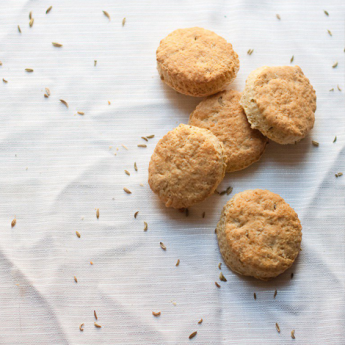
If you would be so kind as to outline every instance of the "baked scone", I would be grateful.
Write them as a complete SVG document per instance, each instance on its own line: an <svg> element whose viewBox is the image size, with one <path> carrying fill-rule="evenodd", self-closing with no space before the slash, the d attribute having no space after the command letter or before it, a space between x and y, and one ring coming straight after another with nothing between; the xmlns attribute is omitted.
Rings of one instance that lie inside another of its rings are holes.
<svg viewBox="0 0 345 345"><path fill-rule="evenodd" d="M157 144L149 164L149 175L148 182L153 192L157 194L166 207L181 208L187 208L192 205L203 200L213 193L224 177L226 168L224 150L222 143L210 131L192 126L182 124L165 135Z"/></svg>
<svg viewBox="0 0 345 345"><path fill-rule="evenodd" d="M302 228L297 214L280 196L267 190L249 190L236 194L224 207L216 229L220 251L227 266L235 272L247 276L251 276L263 280L267 280L281 274L292 265L299 253L302 236Z"/></svg>
<svg viewBox="0 0 345 345"><path fill-rule="evenodd" d="M233 50L232 45L212 31L197 27L181 29L176 30L171 33L161 41L156 53L158 71L162 80L168 85L180 93L197 97L202 97L217 93L222 90L234 80L239 69L239 61L237 53Z"/></svg>
<svg viewBox="0 0 345 345"><path fill-rule="evenodd" d="M229 172L240 170L245 168L259 160L265 149L268 140L257 130L252 129L247 119L243 109L239 102L241 97L241 93L234 90L227 90L208 97L199 104L190 116L189 120L189 124L195 126L208 129L223 143L225 151L227 168L226 171Z"/></svg>
<svg viewBox="0 0 345 345"><path fill-rule="evenodd" d="M292 144L304 138L314 125L315 118L314 114L316 110L316 95L314 90L308 79L305 76L299 66L280 66L274 67L264 66L251 72L246 81L246 85L240 102L244 109L252 128L260 130L263 135L276 142L282 144Z"/></svg>

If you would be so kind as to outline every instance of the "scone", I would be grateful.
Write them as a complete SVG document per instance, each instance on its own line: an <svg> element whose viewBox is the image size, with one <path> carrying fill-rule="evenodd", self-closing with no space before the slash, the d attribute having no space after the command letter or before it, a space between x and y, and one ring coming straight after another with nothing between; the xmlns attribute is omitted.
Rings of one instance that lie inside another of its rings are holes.
<svg viewBox="0 0 345 345"><path fill-rule="evenodd" d="M304 138L314 125L315 118L314 114L316 110L316 95L314 90L308 79L305 76L299 66L282 66L272 67L264 66L251 72L247 79L245 88L240 102L244 109L252 128L260 130L263 135L276 142L282 144L293 144Z"/></svg>
<svg viewBox="0 0 345 345"><path fill-rule="evenodd" d="M148 182L153 192L157 194L166 207L181 208L186 208L202 201L214 192L218 185L224 177L226 168L224 150L222 143L210 131L192 126L182 124L165 135L157 144L151 159L149 166L149 177Z"/></svg>
<svg viewBox="0 0 345 345"><path fill-rule="evenodd" d="M189 124L195 126L208 129L222 142L224 146L227 166L226 171L229 172L240 170L245 168L259 160L265 149L268 140L258 131L251 128L243 109L239 103L241 96L240 92L233 90L227 90L207 98L201 102L190 116L189 120Z"/></svg>
<svg viewBox="0 0 345 345"><path fill-rule="evenodd" d="M222 90L234 80L239 69L239 61L237 53L233 50L232 45L223 38L211 31L197 27L180 29L174 31L161 41L156 53L158 71L162 80L168 85L180 93L197 97L202 97L217 93Z"/></svg>
<svg viewBox="0 0 345 345"><path fill-rule="evenodd" d="M251 276L263 280L267 280L281 274L292 265L299 253L302 236L302 228L297 214L280 196L267 190L249 190L236 194L224 207L216 229L220 251L227 266L235 272L247 276Z"/></svg>

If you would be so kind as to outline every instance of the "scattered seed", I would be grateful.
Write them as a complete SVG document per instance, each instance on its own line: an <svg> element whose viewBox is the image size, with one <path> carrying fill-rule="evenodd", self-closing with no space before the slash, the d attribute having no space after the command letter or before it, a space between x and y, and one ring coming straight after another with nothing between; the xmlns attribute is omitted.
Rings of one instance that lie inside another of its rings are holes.
<svg viewBox="0 0 345 345"><path fill-rule="evenodd" d="M254 300L258 299L257 298L256 293L254 293Z"/></svg>
<svg viewBox="0 0 345 345"><path fill-rule="evenodd" d="M333 141L334 144L337 140L337 137L336 135Z"/></svg>
<svg viewBox="0 0 345 345"><path fill-rule="evenodd" d="M19 33L21 33L21 29L19 25L18 24L18 29Z"/></svg>
<svg viewBox="0 0 345 345"><path fill-rule="evenodd" d="M16 218L14 218L11 223L11 228L13 228L16 224Z"/></svg>
<svg viewBox="0 0 345 345"><path fill-rule="evenodd" d="M97 64L97 60L94 60L94 66L98 65Z"/></svg>
<svg viewBox="0 0 345 345"><path fill-rule="evenodd" d="M203 218L205 218L205 212L203 212L202 217Z"/></svg>
<svg viewBox="0 0 345 345"><path fill-rule="evenodd" d="M276 325L276 329L279 334L280 332L280 328L277 322Z"/></svg>
<svg viewBox="0 0 345 345"><path fill-rule="evenodd" d="M46 15L47 14L51 11L52 7L51 5L46 11Z"/></svg>
<svg viewBox="0 0 345 345"><path fill-rule="evenodd" d="M143 183L140 183L140 186L143 187L144 186Z"/></svg>
<svg viewBox="0 0 345 345"><path fill-rule="evenodd" d="M150 139L154 138L154 135L148 135L150 136L146 136L146 138Z"/></svg>
<svg viewBox="0 0 345 345"><path fill-rule="evenodd" d="M227 280L224 276L222 272L221 272L219 276L219 279L222 281L226 282Z"/></svg>
<svg viewBox="0 0 345 345"><path fill-rule="evenodd" d="M226 191L227 196L228 195L232 193L233 189L233 187L229 186Z"/></svg>
<svg viewBox="0 0 345 345"><path fill-rule="evenodd" d="M203 321L202 317L198 322L198 324L201 324Z"/></svg>
<svg viewBox="0 0 345 345"><path fill-rule="evenodd" d="M277 19L280 20L281 20L281 18L279 14L276 14Z"/></svg>
<svg viewBox="0 0 345 345"><path fill-rule="evenodd" d="M290 60L290 62L291 64L294 60L294 55L293 55Z"/></svg>
<svg viewBox="0 0 345 345"><path fill-rule="evenodd" d="M74 275L74 279L77 284L78 282L76 275L75 277Z"/></svg>
<svg viewBox="0 0 345 345"><path fill-rule="evenodd" d="M93 265L93 261L90 261L90 265Z"/></svg>
<svg viewBox="0 0 345 345"><path fill-rule="evenodd" d="M122 26L124 26L126 22L126 18L123 18L122 22Z"/></svg>
<svg viewBox="0 0 345 345"><path fill-rule="evenodd" d="M295 330L292 330L291 333L291 338L294 339L295 339Z"/></svg>
<svg viewBox="0 0 345 345"><path fill-rule="evenodd" d="M197 331L194 332L189 335L189 339L193 339L197 334Z"/></svg>
<svg viewBox="0 0 345 345"><path fill-rule="evenodd" d="M0 66L2 66L2 62L0 60Z"/></svg>
<svg viewBox="0 0 345 345"><path fill-rule="evenodd" d="M312 144L313 146L318 147L319 146L319 142L312 140Z"/></svg>
<svg viewBox="0 0 345 345"><path fill-rule="evenodd" d="M47 94L44 94L45 99L46 98L50 98L49 97Z"/></svg>
<svg viewBox="0 0 345 345"><path fill-rule="evenodd" d="M103 11L104 15L109 19L110 22L111 19L109 13L107 11Z"/></svg>
<svg viewBox="0 0 345 345"><path fill-rule="evenodd" d="M219 195L222 196L226 194L226 190L225 190L221 192L220 191Z"/></svg>
<svg viewBox="0 0 345 345"><path fill-rule="evenodd" d="M82 323L81 325L80 323L79 329L80 331L84 331L83 327L84 325L84 323Z"/></svg>
<svg viewBox="0 0 345 345"><path fill-rule="evenodd" d="M274 299L277 295L277 290L275 290L274 295Z"/></svg>
<svg viewBox="0 0 345 345"><path fill-rule="evenodd" d="M108 101L108 105L111 105L111 103L112 102Z"/></svg>
<svg viewBox="0 0 345 345"><path fill-rule="evenodd" d="M61 104L62 102L68 109L68 104L65 100L61 99L60 100Z"/></svg>
<svg viewBox="0 0 345 345"><path fill-rule="evenodd" d="M337 87L340 92L341 91L342 91L340 87L339 86L338 84Z"/></svg>
<svg viewBox="0 0 345 345"><path fill-rule="evenodd" d="M79 239L81 236L81 234L77 231L76 230L76 234Z"/></svg>
<svg viewBox="0 0 345 345"><path fill-rule="evenodd" d="M148 142L148 139L145 137L140 137L147 142Z"/></svg>
<svg viewBox="0 0 345 345"><path fill-rule="evenodd" d="M328 11L324 10L324 12L328 17L329 15Z"/></svg>
<svg viewBox="0 0 345 345"><path fill-rule="evenodd" d="M293 279L294 275L294 273L291 273L291 277L289 278Z"/></svg>
<svg viewBox="0 0 345 345"><path fill-rule="evenodd" d="M138 210L136 213L135 211L134 218L137 218L137 216L139 212Z"/></svg>
<svg viewBox="0 0 345 345"><path fill-rule="evenodd" d="M218 288L222 288L221 287L218 282L215 282L215 284Z"/></svg>
<svg viewBox="0 0 345 345"><path fill-rule="evenodd" d="M161 314L160 310L159 312L156 312L152 311L152 315L156 317L160 316Z"/></svg>
<svg viewBox="0 0 345 345"><path fill-rule="evenodd" d="M31 18L29 22L29 26L32 27L34 23L34 18Z"/></svg>
<svg viewBox="0 0 345 345"><path fill-rule="evenodd" d="M247 52L248 55L252 55L252 54L254 51L254 49L249 49Z"/></svg>
<svg viewBox="0 0 345 345"><path fill-rule="evenodd" d="M138 171L136 162L135 161L134 166L135 171Z"/></svg>
<svg viewBox="0 0 345 345"><path fill-rule="evenodd" d="M127 150L129 149L124 145L122 143L122 147L126 149Z"/></svg>
<svg viewBox="0 0 345 345"><path fill-rule="evenodd" d="M28 72L34 72L34 70L30 68L26 68L25 71Z"/></svg>
<svg viewBox="0 0 345 345"><path fill-rule="evenodd" d="M130 172L128 170L124 170L127 175L130 176Z"/></svg>
<svg viewBox="0 0 345 345"><path fill-rule="evenodd" d="M59 43L55 42L52 42L52 45L55 47L62 47L63 45Z"/></svg>
<svg viewBox="0 0 345 345"><path fill-rule="evenodd" d="M179 266L180 262L180 259L178 259L175 266Z"/></svg>
<svg viewBox="0 0 345 345"><path fill-rule="evenodd" d="M77 113L80 115L84 115L84 112L78 111Z"/></svg>
<svg viewBox="0 0 345 345"><path fill-rule="evenodd" d="M338 66L338 62L335 62L332 66L332 68L336 68Z"/></svg>
<svg viewBox="0 0 345 345"><path fill-rule="evenodd" d="M185 210L185 214L187 218L189 215L189 211L187 207Z"/></svg>
<svg viewBox="0 0 345 345"><path fill-rule="evenodd" d="M160 242L160 247L164 250L166 250L167 249L163 242Z"/></svg>
<svg viewBox="0 0 345 345"><path fill-rule="evenodd" d="M122 189L128 194L131 194L132 192L128 189L126 187Z"/></svg>
<svg viewBox="0 0 345 345"><path fill-rule="evenodd" d="M334 88L333 88L328 91L334 91Z"/></svg>
<svg viewBox="0 0 345 345"><path fill-rule="evenodd" d="M221 270L222 263L219 263L218 266L219 269Z"/></svg>
<svg viewBox="0 0 345 345"><path fill-rule="evenodd" d="M332 32L329 30L327 30L330 36L332 36Z"/></svg>
<svg viewBox="0 0 345 345"><path fill-rule="evenodd" d="M148 230L148 226L147 222L144 222L145 228L144 226L144 231L147 231Z"/></svg>
<svg viewBox="0 0 345 345"><path fill-rule="evenodd" d="M8 83L8 81L3 78L3 82L6 83Z"/></svg>
<svg viewBox="0 0 345 345"><path fill-rule="evenodd" d="M98 319L97 314L95 309L94 311L94 316L97 321Z"/></svg>
<svg viewBox="0 0 345 345"><path fill-rule="evenodd" d="M49 88L45 88L47 95L50 96L51 92L50 94L50 89Z"/></svg>
<svg viewBox="0 0 345 345"><path fill-rule="evenodd" d="M137 145L138 147L145 148L148 146L146 145L141 144Z"/></svg>
<svg viewBox="0 0 345 345"><path fill-rule="evenodd" d="M337 172L339 173L335 174L335 178L336 176L337 178L343 175L343 173L341 172Z"/></svg>
<svg viewBox="0 0 345 345"><path fill-rule="evenodd" d="M101 328L102 326L95 322L94 321L94 326L97 328Z"/></svg>
<svg viewBox="0 0 345 345"><path fill-rule="evenodd" d="M30 11L29 14L29 19L32 19L32 11Z"/></svg>

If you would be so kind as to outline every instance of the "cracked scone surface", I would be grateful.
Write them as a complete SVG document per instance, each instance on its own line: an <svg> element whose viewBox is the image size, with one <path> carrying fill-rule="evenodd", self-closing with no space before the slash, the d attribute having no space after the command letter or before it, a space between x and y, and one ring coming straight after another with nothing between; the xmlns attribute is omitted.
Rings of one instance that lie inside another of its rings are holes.
<svg viewBox="0 0 345 345"><path fill-rule="evenodd" d="M161 78L165 83L180 93L197 97L204 97L221 91L234 80L239 69L239 61L237 53L233 50L232 45L223 38L211 31L197 27L180 29L174 31L161 41L156 53L157 63L157 68Z"/></svg>
<svg viewBox="0 0 345 345"><path fill-rule="evenodd" d="M251 276L263 280L271 279L282 273L292 265L299 253L302 237L301 224L295 211L278 195L267 190L249 190L236 194L224 207L216 229L220 251L227 266L235 272L247 276Z"/></svg>
<svg viewBox="0 0 345 345"><path fill-rule="evenodd" d="M292 144L304 138L314 126L316 106L316 95L314 90L308 79L305 76L299 66L277 66L275 67L263 66L251 72L246 81L246 85L242 97L241 102L252 128L260 130L263 135L276 142L282 144Z"/></svg>
<svg viewBox="0 0 345 345"><path fill-rule="evenodd" d="M247 167L260 159L265 149L268 140L257 130L252 129L249 123L242 107L239 102L241 98L241 93L235 90L227 90L208 97L199 104L190 116L189 124L195 126L208 129L223 143L227 167L226 171L229 172L241 170Z"/></svg>
<svg viewBox="0 0 345 345"><path fill-rule="evenodd" d="M148 182L153 192L157 194L166 207L181 208L186 208L194 204L203 200L213 193L218 185L222 180L225 174L225 158L221 142L210 131L192 126L182 124L165 135L157 144L149 164L149 177Z"/></svg>

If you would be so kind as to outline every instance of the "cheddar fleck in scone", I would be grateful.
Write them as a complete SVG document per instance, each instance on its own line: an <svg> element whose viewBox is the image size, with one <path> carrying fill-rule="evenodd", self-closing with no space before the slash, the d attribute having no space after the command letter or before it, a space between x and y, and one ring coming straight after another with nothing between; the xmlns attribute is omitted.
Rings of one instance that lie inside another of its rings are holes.
<svg viewBox="0 0 345 345"><path fill-rule="evenodd" d="M252 128L260 130L263 135L276 142L282 144L292 144L304 138L314 126L316 106L316 95L314 90L308 79L305 76L299 66L282 66L272 67L264 66L251 72L247 79L245 88L242 95L241 102Z"/></svg>
<svg viewBox="0 0 345 345"><path fill-rule="evenodd" d="M226 165L223 145L210 131L192 126L182 124L165 135L157 144L151 159L149 166L149 177L148 182L153 192L157 194L166 207L181 208L186 208L202 201L214 192L218 185L222 180L225 174Z"/></svg>
<svg viewBox="0 0 345 345"><path fill-rule="evenodd" d="M278 195L266 190L249 190L236 194L224 207L216 229L220 251L227 266L235 272L247 276L251 276L263 280L268 280L282 273L291 266L301 250L302 230L301 224L295 211Z"/></svg>
<svg viewBox="0 0 345 345"><path fill-rule="evenodd" d="M241 170L259 160L265 149L268 140L257 130L251 128L243 109L239 102L241 97L241 93L234 90L227 90L214 95L210 96L201 102L190 116L189 124L195 126L208 129L223 143L225 151L227 168L226 171L229 172Z"/></svg>
<svg viewBox="0 0 345 345"><path fill-rule="evenodd" d="M180 93L197 97L202 97L214 94L225 89L235 78L239 69L239 61L237 53L233 50L232 45L212 31L197 27L180 29L174 31L161 41L156 53L158 71L162 80L168 85Z"/></svg>

